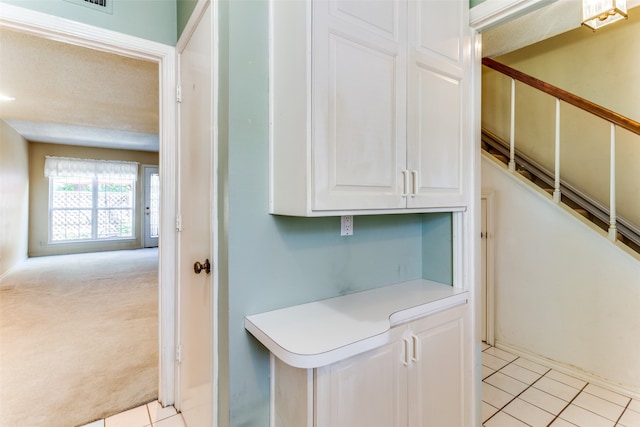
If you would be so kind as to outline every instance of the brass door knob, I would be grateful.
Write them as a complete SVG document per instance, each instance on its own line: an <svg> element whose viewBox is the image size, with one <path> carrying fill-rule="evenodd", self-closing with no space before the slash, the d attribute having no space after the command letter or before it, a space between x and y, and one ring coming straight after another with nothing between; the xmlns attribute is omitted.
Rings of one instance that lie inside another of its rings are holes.
<svg viewBox="0 0 640 427"><path fill-rule="evenodd" d="M207 258L204 263L199 263L201 262L197 261L194 263L194 271L196 274L200 274L203 270L207 273L205 274L210 274L211 270L211 266L209 261Z"/></svg>

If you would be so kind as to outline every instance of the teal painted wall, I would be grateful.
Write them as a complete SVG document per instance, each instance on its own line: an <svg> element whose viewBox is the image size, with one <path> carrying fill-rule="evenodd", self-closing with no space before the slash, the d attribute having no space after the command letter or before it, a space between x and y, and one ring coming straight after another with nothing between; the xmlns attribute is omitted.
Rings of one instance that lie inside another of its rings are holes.
<svg viewBox="0 0 640 427"><path fill-rule="evenodd" d="M269 382L268 353L244 328L244 319L247 315L421 277L450 283L451 261L450 214L362 216L355 217L353 236L343 237L339 235L340 218L297 218L268 215L268 12L266 0L221 0L220 9L219 176L220 250L218 264L220 281L219 304L220 384L218 405L220 425L239 427L267 427L269 423ZM161 0L115 1L113 15L108 15L59 0L0 0L54 15L173 45L178 31L182 31L195 5L193 0Z"/></svg>
<svg viewBox="0 0 640 427"><path fill-rule="evenodd" d="M222 356L221 366L228 364L228 377L222 380L224 392L228 392L229 415L231 426L267 427L269 418L269 379L268 352L244 328L244 316L315 300L421 277L425 274L435 277L450 277L450 234L444 237L448 215L406 215L356 216L354 222L354 236L341 237L339 217L319 218L300 218L268 215L268 12L266 0L228 1L228 15L221 13L222 19L228 19L228 34L221 34L221 43L229 45L221 48L221 87L228 88L228 94L223 93L221 113L228 116L228 123L221 122L221 160L227 165L221 165L223 187L220 192L222 221L226 226L221 232L228 240L228 252L223 255L225 265L221 266L221 298L228 299L221 303L222 312L228 311L226 338L228 353ZM428 246L433 262L427 266L423 265L423 249ZM423 231L429 228L427 244L423 244Z"/></svg>
<svg viewBox="0 0 640 427"><path fill-rule="evenodd" d="M177 24L177 39L179 39L198 1L199 0L176 0Z"/></svg>
<svg viewBox="0 0 640 427"><path fill-rule="evenodd" d="M424 215L422 225L422 277L431 280L438 282L453 285L452 247L453 243L452 236L452 217L450 213L435 213L428 215Z"/></svg>
<svg viewBox="0 0 640 427"><path fill-rule="evenodd" d="M0 3L7 3L99 27L135 36L165 44L175 46L177 31L176 0L114 0L111 14L100 11L81 5L63 0L0 0Z"/></svg>

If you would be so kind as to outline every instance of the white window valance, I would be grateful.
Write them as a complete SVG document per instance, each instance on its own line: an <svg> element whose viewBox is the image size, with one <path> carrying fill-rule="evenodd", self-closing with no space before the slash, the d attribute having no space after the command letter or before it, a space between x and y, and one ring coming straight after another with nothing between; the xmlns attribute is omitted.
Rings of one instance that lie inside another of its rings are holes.
<svg viewBox="0 0 640 427"><path fill-rule="evenodd" d="M70 158L45 156L45 177L78 177L101 178L127 178L136 180L138 173L138 162L132 162L114 161Z"/></svg>

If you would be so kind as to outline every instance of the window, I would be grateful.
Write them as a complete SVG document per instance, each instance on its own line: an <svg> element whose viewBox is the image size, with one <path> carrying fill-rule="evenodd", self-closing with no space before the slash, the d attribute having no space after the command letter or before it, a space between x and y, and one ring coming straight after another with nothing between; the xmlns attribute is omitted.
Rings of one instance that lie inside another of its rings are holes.
<svg viewBox="0 0 640 427"><path fill-rule="evenodd" d="M116 239L131 239L135 237L135 186L137 175L137 163L47 157L45 161L45 176L49 177L50 184L49 217L49 242L88 241Z"/></svg>
<svg viewBox="0 0 640 427"><path fill-rule="evenodd" d="M150 175L150 201L149 205L150 223L150 238L159 238L159 233L160 208L159 204L160 200L159 194L160 196L160 185L159 174L155 173Z"/></svg>

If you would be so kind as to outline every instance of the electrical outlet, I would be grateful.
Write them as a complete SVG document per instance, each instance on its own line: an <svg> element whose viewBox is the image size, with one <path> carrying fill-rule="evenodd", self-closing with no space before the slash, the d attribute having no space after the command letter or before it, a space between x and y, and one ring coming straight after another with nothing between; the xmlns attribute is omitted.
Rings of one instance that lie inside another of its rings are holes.
<svg viewBox="0 0 640 427"><path fill-rule="evenodd" d="M345 216L341 216L341 236L348 236L353 235L354 227L354 225L353 216L349 215Z"/></svg>

